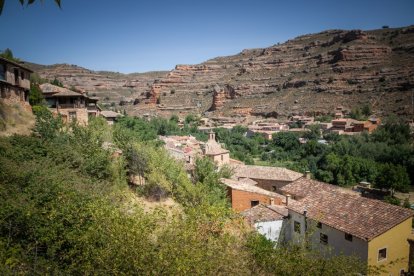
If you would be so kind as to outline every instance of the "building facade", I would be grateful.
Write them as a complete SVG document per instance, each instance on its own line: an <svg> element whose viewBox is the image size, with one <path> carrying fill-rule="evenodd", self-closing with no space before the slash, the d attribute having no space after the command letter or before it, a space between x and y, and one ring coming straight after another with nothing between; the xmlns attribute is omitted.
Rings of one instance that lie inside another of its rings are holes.
<svg viewBox="0 0 414 276"><path fill-rule="evenodd" d="M363 197L356 193L336 186L309 179L303 178L285 186L281 189L283 193L291 195L295 200L286 206L289 213L285 235L286 239L295 242L303 242L306 236L311 245L327 256L341 254L357 256L370 266L379 268L385 271L382 275L398 275L409 271L409 240L411 236L412 218L414 214L412 210L389 204L381 201Z"/></svg>
<svg viewBox="0 0 414 276"><path fill-rule="evenodd" d="M51 112L55 114L59 114L62 118L64 122L70 123L76 120L79 124L83 125L87 125L90 117L95 117L100 114L100 110L97 104L97 99L89 97L85 94L47 83L40 85L40 88L46 101L48 107Z"/></svg>
<svg viewBox="0 0 414 276"><path fill-rule="evenodd" d="M30 84L30 75L33 71L25 67L20 64L10 60L0 57L0 97L4 103L9 104L18 104L26 109L31 111L31 109L28 98L29 98Z"/></svg>

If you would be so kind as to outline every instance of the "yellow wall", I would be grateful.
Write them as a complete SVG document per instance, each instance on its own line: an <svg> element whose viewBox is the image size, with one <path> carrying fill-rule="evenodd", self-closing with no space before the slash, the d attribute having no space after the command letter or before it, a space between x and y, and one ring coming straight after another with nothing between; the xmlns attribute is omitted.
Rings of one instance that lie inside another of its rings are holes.
<svg viewBox="0 0 414 276"><path fill-rule="evenodd" d="M385 233L375 238L369 242L368 247L368 265L378 266L385 265L384 269L389 272L382 274L385 275L399 275L401 268L408 272L409 244L407 240L410 236L411 232L412 218L407 219L407 220L391 229ZM378 261L378 250L384 248L387 248L387 259L382 261ZM402 259L394 264L389 263L398 259Z"/></svg>

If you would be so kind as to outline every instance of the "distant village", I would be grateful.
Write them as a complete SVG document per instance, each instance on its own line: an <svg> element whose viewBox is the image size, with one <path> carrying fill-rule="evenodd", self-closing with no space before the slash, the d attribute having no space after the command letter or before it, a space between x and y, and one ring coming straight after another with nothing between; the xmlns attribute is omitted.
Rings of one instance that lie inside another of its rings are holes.
<svg viewBox="0 0 414 276"><path fill-rule="evenodd" d="M412 220L414 211L366 197L362 191L364 187L356 187L352 190L313 180L309 172L302 174L285 168L249 165L231 158L228 150L218 142L212 129L217 127L232 128L238 125L247 126L247 136L259 134L269 141L276 132L306 132L311 125L319 125L322 130L343 135L356 135L364 132L371 133L381 124L381 118L371 117L364 121L346 118L347 112L340 105L334 112L334 119L330 122L317 122L314 117L302 116L292 116L288 121L282 122L272 119L262 119L249 122L242 118L201 118L199 129L209 134L208 142L202 142L191 136L159 136L170 155L182 163L191 179L197 158L207 157L219 167L228 166L233 172L233 177L220 179L227 190L227 195L232 208L260 233L269 239L276 242L288 241L300 244L306 237L326 254L335 254L356 255L372 266L385 265L392 275L405 275L414 256L414 236L412 232ZM77 121L80 125L87 125L90 117L102 116L110 125L124 115L113 111L102 110L98 103L98 99L79 92L47 83L39 85L47 105L52 114L59 114L65 122ZM7 104L19 104L26 109L30 109L28 102L31 70L15 62L0 57L0 77L1 99ZM320 143L327 142L321 139ZM136 185L142 184L139 180Z"/></svg>

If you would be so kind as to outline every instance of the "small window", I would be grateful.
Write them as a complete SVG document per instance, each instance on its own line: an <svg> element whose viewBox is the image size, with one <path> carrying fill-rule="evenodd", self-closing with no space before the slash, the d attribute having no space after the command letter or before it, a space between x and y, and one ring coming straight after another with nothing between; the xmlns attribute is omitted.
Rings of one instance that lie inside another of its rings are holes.
<svg viewBox="0 0 414 276"><path fill-rule="evenodd" d="M301 233L301 223L297 221L294 221L294 231L297 233Z"/></svg>
<svg viewBox="0 0 414 276"><path fill-rule="evenodd" d="M322 223L321 222L317 222L317 226L316 224L317 228L321 229L322 227Z"/></svg>
<svg viewBox="0 0 414 276"><path fill-rule="evenodd" d="M272 191L275 192L277 191L277 186L272 186Z"/></svg>
<svg viewBox="0 0 414 276"><path fill-rule="evenodd" d="M405 273L405 269L401 269L400 272L400 274L398 275L402 276L407 275Z"/></svg>
<svg viewBox="0 0 414 276"><path fill-rule="evenodd" d="M353 238L353 235L351 234L345 233L345 239L352 242Z"/></svg>
<svg viewBox="0 0 414 276"><path fill-rule="evenodd" d="M328 244L328 236L326 234L320 233L320 243L323 244Z"/></svg>
<svg viewBox="0 0 414 276"><path fill-rule="evenodd" d="M25 79L25 75L23 71L21 71L21 79L24 80Z"/></svg>
<svg viewBox="0 0 414 276"><path fill-rule="evenodd" d="M225 160L224 159L224 155L221 155L221 161Z"/></svg>
<svg viewBox="0 0 414 276"><path fill-rule="evenodd" d="M6 68L4 64L0 64L0 80L5 80L6 76Z"/></svg>
<svg viewBox="0 0 414 276"><path fill-rule="evenodd" d="M254 200L252 201L251 202L251 207L257 206L259 203L259 201L258 200Z"/></svg>
<svg viewBox="0 0 414 276"><path fill-rule="evenodd" d="M387 257L387 249L385 248L383 248L379 250L378 253L378 261L381 261L386 259Z"/></svg>

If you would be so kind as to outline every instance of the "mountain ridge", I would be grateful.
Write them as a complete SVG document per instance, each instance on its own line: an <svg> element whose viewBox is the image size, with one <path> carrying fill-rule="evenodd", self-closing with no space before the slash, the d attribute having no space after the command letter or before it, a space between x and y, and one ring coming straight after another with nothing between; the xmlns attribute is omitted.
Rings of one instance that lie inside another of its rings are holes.
<svg viewBox="0 0 414 276"><path fill-rule="evenodd" d="M320 114L333 113L336 106L340 105L349 110L366 104L371 105L375 113L380 116L385 116L391 113L410 118L414 116L411 102L411 92L414 88L414 26L398 28L388 28L368 31L354 30L328 30L313 34L307 34L264 48L245 49L236 55L217 57L195 65L178 64L172 71L126 74L94 71L77 66L70 65L50 67L36 70L40 76L51 79L55 77L67 86L92 93L113 105L123 104L129 114L136 115L151 113L166 116L176 113L204 113L216 116L262 116L285 117L297 114Z"/></svg>

